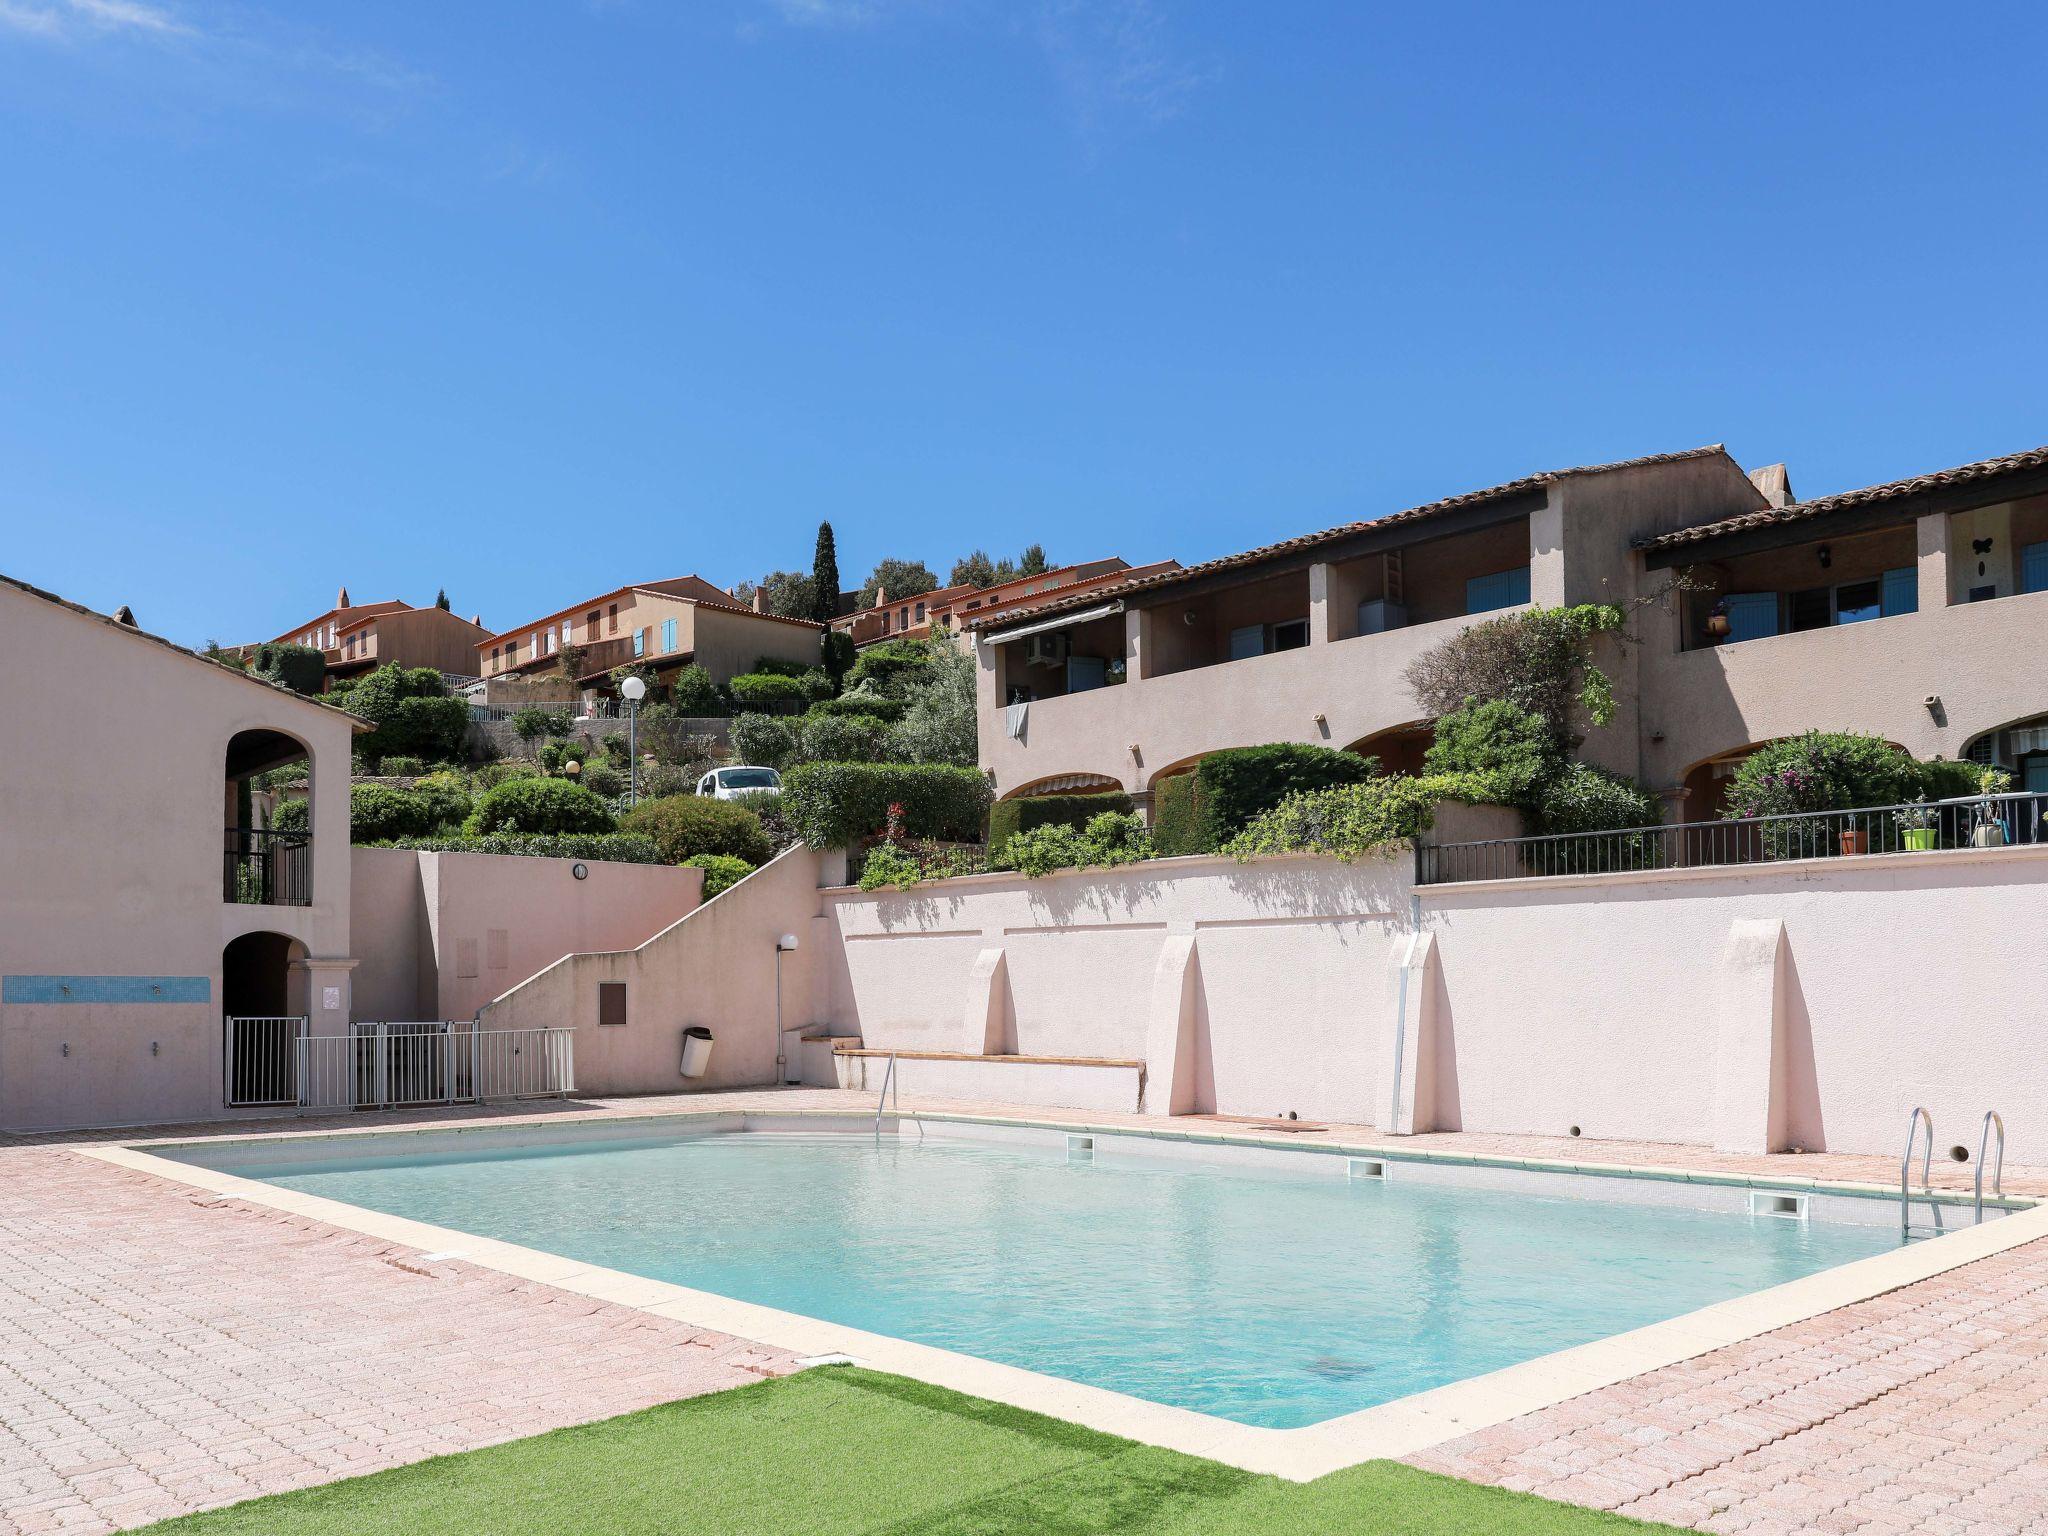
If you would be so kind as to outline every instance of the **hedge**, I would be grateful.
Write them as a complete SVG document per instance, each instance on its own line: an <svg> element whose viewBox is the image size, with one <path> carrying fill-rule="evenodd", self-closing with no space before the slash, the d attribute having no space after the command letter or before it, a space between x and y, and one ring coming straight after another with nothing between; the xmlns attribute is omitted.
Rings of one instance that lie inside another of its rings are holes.
<svg viewBox="0 0 2048 1536"><path fill-rule="evenodd" d="M733 886L753 872L756 866L745 859L726 854L708 853L693 856L682 861L683 866L697 868L703 871L702 899L707 901Z"/></svg>
<svg viewBox="0 0 2048 1536"><path fill-rule="evenodd" d="M433 835L444 825L436 798L382 785L352 784L350 798L351 842L373 842L401 837Z"/></svg>
<svg viewBox="0 0 2048 1536"><path fill-rule="evenodd" d="M692 795L642 801L620 819L621 830L648 836L661 852L664 862L682 864L700 855L729 855L755 865L765 862L773 850L757 816L743 804Z"/></svg>
<svg viewBox="0 0 2048 1536"><path fill-rule="evenodd" d="M802 679L768 673L739 674L729 681L728 690L736 705L745 710L764 712L794 713L810 700L811 693Z"/></svg>
<svg viewBox="0 0 2048 1536"><path fill-rule="evenodd" d="M325 679L326 663L321 649L304 645L283 643L263 643L254 648L250 661L252 671L303 695L318 695Z"/></svg>
<svg viewBox="0 0 2048 1536"><path fill-rule="evenodd" d="M615 830L613 814L600 798L588 790L564 779L514 779L481 795L462 830L472 836L503 832L533 834L606 833Z"/></svg>
<svg viewBox="0 0 2048 1536"><path fill-rule="evenodd" d="M439 852L463 852L655 865L665 863L651 839L641 835L620 833L544 834L501 833L490 835L459 835L399 838L372 844L376 846Z"/></svg>
<svg viewBox="0 0 2048 1536"><path fill-rule="evenodd" d="M813 848L840 848L883 831L891 803L902 805L906 835L951 841L980 842L992 796L987 776L977 769L931 764L821 762L798 765L783 776L782 809L792 830Z"/></svg>
<svg viewBox="0 0 2048 1536"><path fill-rule="evenodd" d="M1153 845L1156 857L1173 857L1215 852L1216 848L1196 774L1190 771L1158 781L1154 788L1152 834Z"/></svg>
<svg viewBox="0 0 2048 1536"><path fill-rule="evenodd" d="M870 694L843 694L837 697L822 700L812 705L809 715L866 716L887 723L894 723L903 717L906 707L904 701Z"/></svg>
<svg viewBox="0 0 2048 1536"><path fill-rule="evenodd" d="M1465 774L1436 774L1419 777L1389 776L1299 793L1260 815L1230 840L1226 851L1240 860L1291 853L1312 853L1345 861L1385 853L1431 827L1436 806L1445 800L1489 804L1493 789L1485 779Z"/></svg>
<svg viewBox="0 0 2048 1536"><path fill-rule="evenodd" d="M1204 802L1210 838L1219 845L1244 828L1251 820L1296 793L1361 782L1372 776L1378 766L1375 760L1336 749L1300 743L1275 743L1252 747L1217 751L1203 758L1195 770Z"/></svg>
<svg viewBox="0 0 2048 1536"><path fill-rule="evenodd" d="M988 817L988 852L991 862L999 858L1012 835L1041 826L1056 825L1082 830L1095 816L1108 812L1130 813L1133 809L1130 795L1120 792L1032 797L999 802L991 807Z"/></svg>

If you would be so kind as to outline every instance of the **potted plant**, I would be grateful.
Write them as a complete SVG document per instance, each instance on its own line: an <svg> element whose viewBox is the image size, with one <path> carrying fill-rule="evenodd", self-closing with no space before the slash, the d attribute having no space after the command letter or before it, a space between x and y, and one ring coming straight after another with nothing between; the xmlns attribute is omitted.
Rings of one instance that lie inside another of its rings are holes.
<svg viewBox="0 0 2048 1536"><path fill-rule="evenodd" d="M1938 848L1937 812L1922 793L1914 802L1894 813L1894 819L1900 830L1904 849L1908 851L1929 851Z"/></svg>
<svg viewBox="0 0 2048 1536"><path fill-rule="evenodd" d="M1716 601L1709 611L1705 623L1706 632L1714 640L1718 642L1727 636L1731 628L1731 622L1725 599Z"/></svg>
<svg viewBox="0 0 2048 1536"><path fill-rule="evenodd" d="M1971 845L1981 848L2003 847L2007 840L2004 827L1998 816L1994 797L2005 792L2011 784L2011 775L2003 769L1987 766L1979 776L1979 787L1983 798L1978 804L1975 823L1971 835Z"/></svg>
<svg viewBox="0 0 2048 1536"><path fill-rule="evenodd" d="M1842 856L1861 856L1870 852L1870 834L1867 826L1849 822L1843 826L1838 835L1839 851Z"/></svg>

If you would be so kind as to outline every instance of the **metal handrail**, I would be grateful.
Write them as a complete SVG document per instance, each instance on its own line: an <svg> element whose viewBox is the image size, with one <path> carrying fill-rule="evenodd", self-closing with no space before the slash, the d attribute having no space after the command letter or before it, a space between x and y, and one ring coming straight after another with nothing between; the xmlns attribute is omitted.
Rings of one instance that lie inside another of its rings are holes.
<svg viewBox="0 0 2048 1536"><path fill-rule="evenodd" d="M1981 1125L1975 1177L1974 1205L1976 1223L1982 1222L1984 1197L1983 1191L1985 1155L1991 1130L1995 1124L1997 1132L1997 1157L1993 1179L1993 1198L2002 1198L2002 1167L2005 1144L2005 1130L2002 1118L1995 1110L1987 1110Z"/></svg>
<svg viewBox="0 0 2048 1536"><path fill-rule="evenodd" d="M1850 854L1893 854L1982 843L1989 846L2048 844L2048 793L2012 791L1864 807L1651 825L1582 833L1561 833L1437 843L1416 840L1417 884L1494 880L1534 876L1741 865Z"/></svg>
<svg viewBox="0 0 2048 1536"><path fill-rule="evenodd" d="M1902 1239L1910 1237L1909 1202L1908 1182L1911 1158L1920 1127L1924 1123L1927 1135L1923 1148L1921 1182L1923 1195L1931 1195L1931 1155L1934 1138L1934 1129L1929 1111L1923 1107L1915 1107L1909 1120L1909 1134L1901 1164L1900 1183L1900 1218Z"/></svg>
<svg viewBox="0 0 2048 1536"><path fill-rule="evenodd" d="M892 1052L888 1059L881 1091L878 1096L874 1127L874 1134L877 1145L879 1145L884 1108L894 1084L897 1062L897 1054ZM896 1109L900 1118L900 1086L897 1090Z"/></svg>

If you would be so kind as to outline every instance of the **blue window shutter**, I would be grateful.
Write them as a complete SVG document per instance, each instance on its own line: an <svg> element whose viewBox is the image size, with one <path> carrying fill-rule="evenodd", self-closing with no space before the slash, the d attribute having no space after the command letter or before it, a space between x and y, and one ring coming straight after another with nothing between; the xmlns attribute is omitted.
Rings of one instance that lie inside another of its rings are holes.
<svg viewBox="0 0 2048 1536"><path fill-rule="evenodd" d="M1727 640L1732 643L1779 634L1779 601L1776 593L1728 594L1721 600L1731 624Z"/></svg>
<svg viewBox="0 0 2048 1536"><path fill-rule="evenodd" d="M1883 573L1882 584L1881 611L1883 616L1893 616L1917 612L1917 593L1918 573L1914 566L1889 570Z"/></svg>
<svg viewBox="0 0 2048 1536"><path fill-rule="evenodd" d="M2023 592L2048 591L2048 540L2027 545L2022 550L2022 577L2021 586Z"/></svg>
<svg viewBox="0 0 2048 1536"><path fill-rule="evenodd" d="M1530 570L1526 565L1504 573L1507 586L1507 605L1528 603L1531 597Z"/></svg>
<svg viewBox="0 0 2048 1536"><path fill-rule="evenodd" d="M1505 587L1501 574L1492 574L1467 579L1466 610L1468 614L1476 614L1494 610L1505 605Z"/></svg>
<svg viewBox="0 0 2048 1536"><path fill-rule="evenodd" d="M1230 652L1229 659L1233 661L1261 655L1265 650L1265 627L1261 625L1251 625L1232 630L1229 639Z"/></svg>

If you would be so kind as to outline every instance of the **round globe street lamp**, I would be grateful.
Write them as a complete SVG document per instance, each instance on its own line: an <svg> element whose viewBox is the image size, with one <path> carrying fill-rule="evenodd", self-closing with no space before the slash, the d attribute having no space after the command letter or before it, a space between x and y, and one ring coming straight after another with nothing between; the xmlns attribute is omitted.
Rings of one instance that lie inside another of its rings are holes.
<svg viewBox="0 0 2048 1536"><path fill-rule="evenodd" d="M646 693L646 680L636 675L630 675L620 682L619 691L629 705L629 759L630 767L629 804L637 804L638 793L637 788L638 759L637 744L637 706Z"/></svg>

